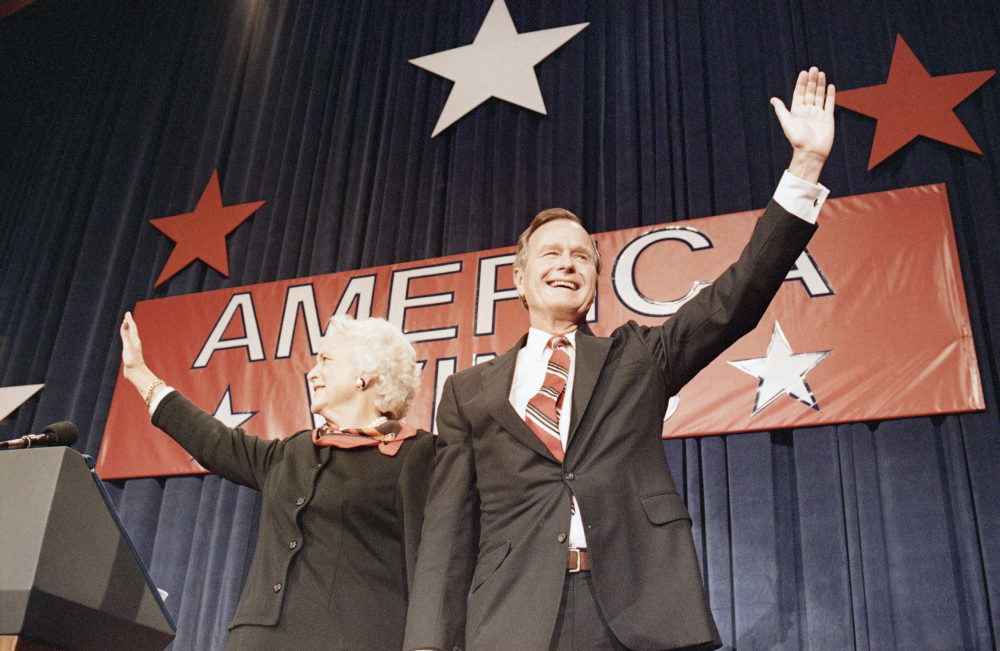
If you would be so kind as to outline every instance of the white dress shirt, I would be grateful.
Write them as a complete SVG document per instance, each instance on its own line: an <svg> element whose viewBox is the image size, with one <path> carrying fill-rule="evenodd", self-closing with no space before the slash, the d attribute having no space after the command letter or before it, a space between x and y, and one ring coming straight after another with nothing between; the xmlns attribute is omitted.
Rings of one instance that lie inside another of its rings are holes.
<svg viewBox="0 0 1000 651"><path fill-rule="evenodd" d="M538 392L544 382L547 366L553 350L546 346L552 335L536 328L530 328L525 346L519 351L509 398L511 404L520 417L524 418L527 404ZM574 377L576 351L575 331L563 335L570 343L565 349L570 359L569 373L561 405L559 424L559 433L563 448L565 450L569 431L570 415L572 411L572 393ZM572 515L569 542L570 547L586 548L586 541L581 517L574 498L571 508Z"/></svg>

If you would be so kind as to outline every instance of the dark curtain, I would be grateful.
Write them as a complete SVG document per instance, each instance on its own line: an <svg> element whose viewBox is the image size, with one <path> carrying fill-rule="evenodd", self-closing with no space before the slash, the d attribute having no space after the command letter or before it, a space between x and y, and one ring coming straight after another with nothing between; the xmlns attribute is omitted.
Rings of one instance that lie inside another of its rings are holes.
<svg viewBox="0 0 1000 651"><path fill-rule="evenodd" d="M472 42L491 1L325 0L316 2L108 0L40 0L0 21L0 386L45 383L45 388L0 424L4 439L68 418L80 426L79 452L97 455L120 359L117 327L123 313L140 300L508 246L534 213L553 204L573 210L592 233L764 207L790 153L767 101L773 94L788 99L796 70L818 64L843 89L885 83L896 34L901 34L933 76L1000 68L1000 7L994 1L634 0L507 0L519 32L589 22L588 28L536 67L548 116L491 99L433 140L429 136L452 84L408 63L409 59ZM692 514L711 602L725 643L741 648L980 649L995 647L1000 619L1000 427L995 390L1000 356L991 331L1000 321L1000 79L994 78L954 110L983 150L981 156L920 137L870 172L866 169L875 121L841 109L835 149L822 178L837 197L943 181L947 185L987 403L982 413L666 441L665 447ZM221 648L252 552L259 504L256 493L209 476L141 479L108 484L124 522L178 623L177 649ZM216 168L225 203L268 202L228 237L229 278L197 261L158 288L153 285L174 244L147 221L190 211Z"/></svg>

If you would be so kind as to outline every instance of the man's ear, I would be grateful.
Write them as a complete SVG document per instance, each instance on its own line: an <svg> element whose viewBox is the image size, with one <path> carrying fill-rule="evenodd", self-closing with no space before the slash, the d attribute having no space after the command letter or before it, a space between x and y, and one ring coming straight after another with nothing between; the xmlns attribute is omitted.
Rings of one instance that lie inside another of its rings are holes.
<svg viewBox="0 0 1000 651"><path fill-rule="evenodd" d="M523 283L524 283L523 270L516 267L513 270L513 278L518 297L522 305L525 309L529 309L525 298Z"/></svg>

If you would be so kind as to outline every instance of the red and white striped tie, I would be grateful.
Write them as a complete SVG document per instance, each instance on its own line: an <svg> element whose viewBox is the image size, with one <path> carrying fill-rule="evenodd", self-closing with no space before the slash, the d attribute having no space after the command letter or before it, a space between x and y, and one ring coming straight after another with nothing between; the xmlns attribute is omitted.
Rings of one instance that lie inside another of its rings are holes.
<svg viewBox="0 0 1000 651"><path fill-rule="evenodd" d="M550 339L547 346L552 348L552 353L547 366L545 378L541 387L528 403L525 412L525 420L530 429L535 433L555 458L561 462L564 456L559 430L559 418L570 366L570 358L566 348L569 344L567 339L559 335Z"/></svg>

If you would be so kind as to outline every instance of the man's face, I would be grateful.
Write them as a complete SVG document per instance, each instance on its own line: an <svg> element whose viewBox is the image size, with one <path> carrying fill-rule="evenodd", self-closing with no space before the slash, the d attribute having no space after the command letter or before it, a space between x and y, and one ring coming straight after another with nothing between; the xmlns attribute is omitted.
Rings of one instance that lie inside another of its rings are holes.
<svg viewBox="0 0 1000 651"><path fill-rule="evenodd" d="M544 224L535 231L528 240L524 267L512 270L517 292L526 299L531 325L553 333L563 332L566 326L582 322L595 296L597 277L596 265L591 238L583 227L569 219L557 219Z"/></svg>

